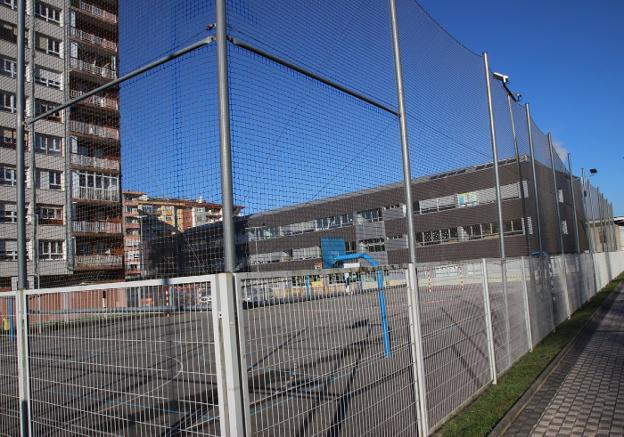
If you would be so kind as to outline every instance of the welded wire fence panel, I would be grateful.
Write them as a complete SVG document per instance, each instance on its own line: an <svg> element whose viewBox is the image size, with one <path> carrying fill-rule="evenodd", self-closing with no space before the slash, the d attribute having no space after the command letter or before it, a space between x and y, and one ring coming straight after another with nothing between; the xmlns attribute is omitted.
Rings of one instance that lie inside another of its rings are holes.
<svg viewBox="0 0 624 437"><path fill-rule="evenodd" d="M416 411L409 315L405 270L384 270L344 273L304 272L239 275L241 296L248 303L240 316L240 329L244 330L252 435L378 435L384 433L402 433L410 435L416 433ZM387 330L384 329L382 296L385 300ZM379 287L378 273L383 272L383 289Z"/></svg>
<svg viewBox="0 0 624 437"><path fill-rule="evenodd" d="M568 295L570 306L570 310L572 313L578 309L585 302L583 289L583 274L582 270L581 259L579 255L563 255L563 261L565 264L565 270Z"/></svg>
<svg viewBox="0 0 624 437"><path fill-rule="evenodd" d="M564 260L562 256L551 256L549 262L551 273L551 278L553 298L553 311L555 324L558 325L568 317L567 289Z"/></svg>
<svg viewBox="0 0 624 437"><path fill-rule="evenodd" d="M490 374L483 299L483 277L480 262L468 262L456 264L418 267L418 278L426 388L430 430L441 422L490 381Z"/></svg>
<svg viewBox="0 0 624 437"><path fill-rule="evenodd" d="M61 289L28 292L28 328L31 398L31 413L34 435L62 432L71 435L220 435L213 325L210 301L212 296L211 280L163 285L128 284L121 286L112 284L75 291Z"/></svg>
<svg viewBox="0 0 624 437"><path fill-rule="evenodd" d="M529 313L530 313L533 347L537 344L553 330L554 326L553 309L552 274L550 269L548 260L541 257L531 257L526 260L526 270L527 283L529 294Z"/></svg>
<svg viewBox="0 0 624 437"><path fill-rule="evenodd" d="M0 296L0 322L2 323L0 331L0 435L6 435L8 436L19 435L20 405L18 390L18 366L15 311L15 296L11 293L7 293Z"/></svg>
<svg viewBox="0 0 624 437"><path fill-rule="evenodd" d="M524 282L522 271L522 260L518 259L507 259L505 263L507 303L507 309L509 336L509 356L510 366L514 363L529 350L527 326L527 316L524 293Z"/></svg>

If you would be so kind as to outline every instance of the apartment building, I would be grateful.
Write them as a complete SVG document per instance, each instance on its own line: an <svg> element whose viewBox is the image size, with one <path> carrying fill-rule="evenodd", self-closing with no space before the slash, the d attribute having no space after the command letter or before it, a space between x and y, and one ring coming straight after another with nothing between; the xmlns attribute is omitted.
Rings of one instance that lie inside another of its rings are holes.
<svg viewBox="0 0 624 437"><path fill-rule="evenodd" d="M134 191L123 191L124 261L126 278L131 279L143 276L143 249L144 245L155 239L164 239L181 234L193 228L217 223L222 221L222 205L208 202L200 198L196 200L173 198L151 197L144 192ZM236 205L234 214L238 216L242 208Z"/></svg>
<svg viewBox="0 0 624 437"><path fill-rule="evenodd" d="M117 90L112 89L105 93L87 99L67 110L55 113L35 123L34 132L28 132L29 141L26 160L28 169L27 182L29 258L28 275L39 279L41 286L63 283L123 279L123 235L121 222L119 113ZM27 116L41 114L64 102L117 77L117 0L47 0L34 2L34 10L27 9L26 24ZM0 208L2 235L0 242L0 287L9 287L16 272L16 208L15 204L16 116L15 112L17 17L16 0L0 0Z"/></svg>
<svg viewBox="0 0 624 437"><path fill-rule="evenodd" d="M241 217L236 221L237 269L243 271L266 271L322 268L321 238L328 237L343 239L346 252L367 253L381 264L399 264L408 262L405 197L402 183L396 183L289 207ZM420 178L412 182L413 202L418 262L441 262L499 256L499 232L497 219L493 164L489 163ZM561 252L558 228L563 230L564 252L574 252L576 244L573 230L574 212L569 174L557 172L557 189L553 183L552 169L537 163L537 185L541 208L536 210L531 164L526 156L517 161L509 160L500 162L501 191L506 251L509 257L534 254L540 250L536 224L540 220L544 252L552 254ZM213 273L222 270L222 228L220 223L193 228L172 238L157 238L147 243L144 252L144 275L148 277ZM573 178L578 219L582 224L581 186L577 178ZM588 248L586 234L581 230L580 237L582 251ZM556 203L560 204L561 222L557 222Z"/></svg>

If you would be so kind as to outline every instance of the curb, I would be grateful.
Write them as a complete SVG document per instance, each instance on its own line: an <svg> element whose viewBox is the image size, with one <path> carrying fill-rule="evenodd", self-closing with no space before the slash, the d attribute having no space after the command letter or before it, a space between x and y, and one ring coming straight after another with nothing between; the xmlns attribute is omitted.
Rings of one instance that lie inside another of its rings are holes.
<svg viewBox="0 0 624 437"><path fill-rule="evenodd" d="M606 307L610 306L620 292L623 290L624 286L620 286L617 291L613 292L595 311L564 348L555 356L544 370L539 375L534 382L498 423L488 435L493 437L504 436L506 431L509 427L522 412L528 404L533 398L536 392L543 386L546 381L566 357L571 349L577 342L582 334L586 331L589 324L593 322L599 313Z"/></svg>

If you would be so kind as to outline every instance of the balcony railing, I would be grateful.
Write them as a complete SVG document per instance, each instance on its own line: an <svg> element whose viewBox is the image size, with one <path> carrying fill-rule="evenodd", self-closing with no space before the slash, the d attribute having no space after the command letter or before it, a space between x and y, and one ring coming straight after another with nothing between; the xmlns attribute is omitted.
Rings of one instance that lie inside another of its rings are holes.
<svg viewBox="0 0 624 437"><path fill-rule="evenodd" d="M73 27L69 28L71 38L72 37L78 39L82 41L88 42L94 45L97 45L109 50L116 51L117 49L117 43L110 41L106 39Z"/></svg>
<svg viewBox="0 0 624 437"><path fill-rule="evenodd" d="M93 75L102 77L111 80L116 78L116 71L112 69L105 67L101 67L87 62L77 58L72 57L70 60L70 68L79 70Z"/></svg>
<svg viewBox="0 0 624 437"><path fill-rule="evenodd" d="M91 96L82 100L82 102L94 106L115 110L119 110L119 105L117 99L112 98L108 97L95 96ZM70 90L70 98L73 99L78 97L84 94L80 91L76 90Z"/></svg>
<svg viewBox="0 0 624 437"><path fill-rule="evenodd" d="M113 255L102 255L99 254L95 255L78 255L74 257L76 267L77 266L81 266L104 267L104 266L111 267L121 267L123 262L123 256Z"/></svg>
<svg viewBox="0 0 624 437"><path fill-rule="evenodd" d="M74 199L90 200L105 201L111 201L115 202L119 201L119 190L104 189L91 187L82 187L73 187L72 194Z"/></svg>
<svg viewBox="0 0 624 437"><path fill-rule="evenodd" d="M105 138L119 140L119 133L118 129L109 127L101 126L93 124L72 120L70 120L69 127L71 131L80 133L88 135L92 135Z"/></svg>
<svg viewBox="0 0 624 437"><path fill-rule="evenodd" d="M109 23L116 24L118 20L117 15L113 14L109 12L99 8L96 6L86 2L80 0L76 1L72 1L72 5L80 10L85 12L90 15L98 18Z"/></svg>
<svg viewBox="0 0 624 437"><path fill-rule="evenodd" d="M71 163L78 166L97 168L105 169L110 170L119 170L119 161L115 160L100 158L96 157L86 156L75 154L71 154Z"/></svg>
<svg viewBox="0 0 624 437"><path fill-rule="evenodd" d="M79 221L72 222L72 232L95 233L118 234L122 233L122 227L121 223L99 222Z"/></svg>

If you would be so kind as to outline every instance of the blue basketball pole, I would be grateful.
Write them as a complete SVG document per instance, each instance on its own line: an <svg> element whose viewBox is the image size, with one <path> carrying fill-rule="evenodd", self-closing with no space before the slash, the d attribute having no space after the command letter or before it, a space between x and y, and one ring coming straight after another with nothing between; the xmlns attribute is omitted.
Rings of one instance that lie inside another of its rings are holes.
<svg viewBox="0 0 624 437"><path fill-rule="evenodd" d="M10 298L9 301L9 315L8 313L9 321L9 339L14 341L16 338L15 333L14 312L14 298Z"/></svg>
<svg viewBox="0 0 624 437"><path fill-rule="evenodd" d="M379 269L376 273L379 295L378 293L380 317L381 321L383 343L384 347L384 354L386 358L390 358L392 356L388 321L387 316L387 308L385 298L384 284L383 271ZM360 259L364 259L373 267L378 267L379 264L369 255L365 253L355 253L351 254L339 255L334 258L333 263Z"/></svg>

